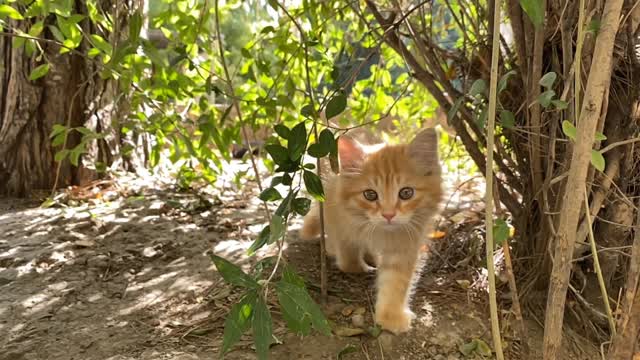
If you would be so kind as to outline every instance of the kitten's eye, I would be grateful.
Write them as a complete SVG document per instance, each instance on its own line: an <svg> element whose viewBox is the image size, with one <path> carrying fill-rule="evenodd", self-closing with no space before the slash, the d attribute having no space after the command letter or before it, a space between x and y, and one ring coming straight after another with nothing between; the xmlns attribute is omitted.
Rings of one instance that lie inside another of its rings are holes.
<svg viewBox="0 0 640 360"><path fill-rule="evenodd" d="M399 197L403 200L407 200L414 196L414 189L410 187L403 187L399 192Z"/></svg>
<svg viewBox="0 0 640 360"><path fill-rule="evenodd" d="M368 189L364 191L363 194L366 200L371 201L375 201L378 199L378 195L377 192L371 189Z"/></svg>

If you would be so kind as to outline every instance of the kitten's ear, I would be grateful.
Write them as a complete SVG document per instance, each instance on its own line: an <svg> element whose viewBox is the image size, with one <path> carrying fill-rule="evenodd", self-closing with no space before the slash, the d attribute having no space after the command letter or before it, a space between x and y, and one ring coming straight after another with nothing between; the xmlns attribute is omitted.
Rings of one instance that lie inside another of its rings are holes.
<svg viewBox="0 0 640 360"><path fill-rule="evenodd" d="M419 132L409 145L409 149L411 156L422 171L423 169L425 175L429 175L440 174L441 171L438 154L438 132L433 128L428 128Z"/></svg>
<svg viewBox="0 0 640 360"><path fill-rule="evenodd" d="M340 165L341 170L352 170L359 169L363 162L365 157L365 152L361 145L354 139L346 135L338 137L338 150Z"/></svg>

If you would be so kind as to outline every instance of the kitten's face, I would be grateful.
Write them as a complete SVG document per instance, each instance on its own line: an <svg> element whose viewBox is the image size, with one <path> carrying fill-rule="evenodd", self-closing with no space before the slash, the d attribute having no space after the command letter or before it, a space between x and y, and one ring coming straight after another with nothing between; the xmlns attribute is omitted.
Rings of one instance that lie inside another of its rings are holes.
<svg viewBox="0 0 640 360"><path fill-rule="evenodd" d="M341 193L342 199L349 210L360 222L374 225L378 228L390 230L405 225L424 224L436 210L441 197L440 169L437 154L437 137L434 130L428 130L420 133L409 145L387 146L370 153L355 141L348 138L340 138L339 149L343 184Z"/></svg>

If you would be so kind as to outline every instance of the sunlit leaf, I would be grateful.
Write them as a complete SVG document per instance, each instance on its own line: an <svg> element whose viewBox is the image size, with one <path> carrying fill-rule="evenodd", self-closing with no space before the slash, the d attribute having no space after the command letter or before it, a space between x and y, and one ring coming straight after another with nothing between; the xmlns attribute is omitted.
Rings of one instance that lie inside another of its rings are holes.
<svg viewBox="0 0 640 360"><path fill-rule="evenodd" d="M520 0L520 4L523 9L536 28L542 25L544 21L544 17L545 11L544 6L544 2L540 0Z"/></svg>
<svg viewBox="0 0 640 360"><path fill-rule="evenodd" d="M595 136L595 140L598 141L603 141L607 139L607 138L604 134L600 132L596 132Z"/></svg>
<svg viewBox="0 0 640 360"><path fill-rule="evenodd" d="M24 18L17 10L12 7L8 5L0 5L0 19L2 19L6 17L8 17L15 20L23 20Z"/></svg>
<svg viewBox="0 0 640 360"><path fill-rule="evenodd" d="M575 141L577 133L577 129L576 128L572 123L565 119L562 123L562 129L564 134L570 139Z"/></svg>
<svg viewBox="0 0 640 360"><path fill-rule="evenodd" d="M593 149L591 151L591 164L598 170L602 172L605 170L605 160L601 152Z"/></svg>
<svg viewBox="0 0 640 360"><path fill-rule="evenodd" d="M48 63L40 65L33 70L29 76L29 80L33 81L38 79L46 75L49 71L50 67Z"/></svg>
<svg viewBox="0 0 640 360"><path fill-rule="evenodd" d="M258 296L255 291L251 291L245 295L240 302L234 304L226 318L225 322L222 347L221 352L223 354L227 353L233 345L239 341L244 332L248 330L251 324L254 313L254 309Z"/></svg>
<svg viewBox="0 0 640 360"><path fill-rule="evenodd" d="M494 243L496 247L500 247L509 237L510 229L508 225L505 220L501 219L496 219L494 223L493 228Z"/></svg>

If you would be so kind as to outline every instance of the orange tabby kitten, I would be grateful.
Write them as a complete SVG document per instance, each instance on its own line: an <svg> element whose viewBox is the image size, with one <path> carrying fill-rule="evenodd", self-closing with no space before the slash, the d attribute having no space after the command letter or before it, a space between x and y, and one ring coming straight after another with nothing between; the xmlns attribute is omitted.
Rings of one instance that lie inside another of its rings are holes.
<svg viewBox="0 0 640 360"><path fill-rule="evenodd" d="M375 309L375 321L383 328L397 334L409 330L414 316L409 307L409 299L415 272L418 267L420 249L442 197L441 174L437 150L437 135L435 129L424 129L409 144L366 146L347 136L340 137L338 141L340 173L327 179L324 186L326 197L324 212L327 253L336 258L337 265L343 272L363 272L371 270L367 262L377 267L377 297ZM306 216L300 234L301 239L311 239L318 236L320 230L319 207L315 206Z"/></svg>

